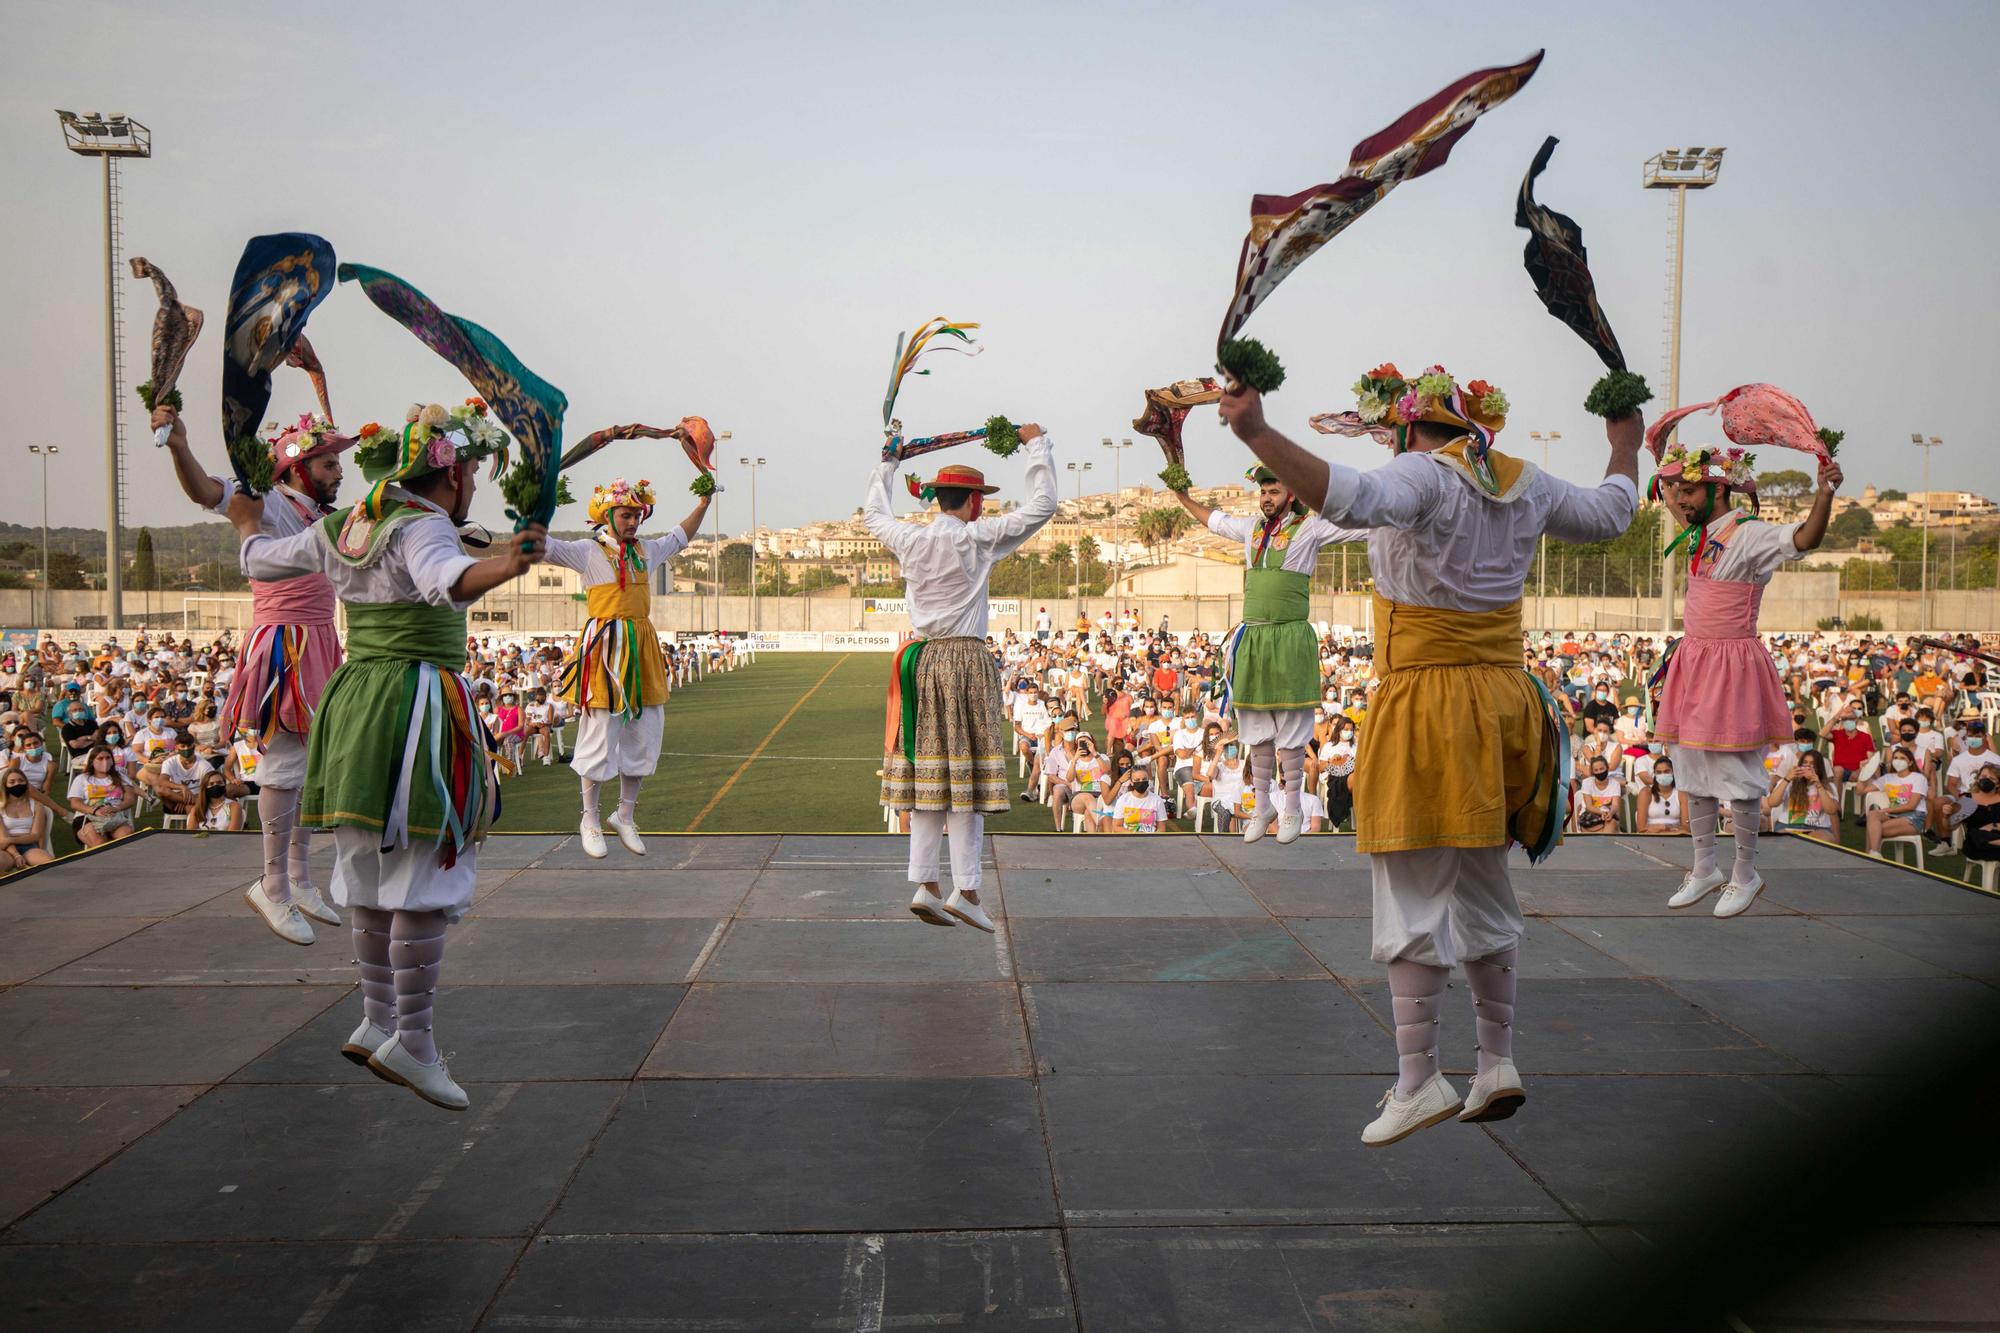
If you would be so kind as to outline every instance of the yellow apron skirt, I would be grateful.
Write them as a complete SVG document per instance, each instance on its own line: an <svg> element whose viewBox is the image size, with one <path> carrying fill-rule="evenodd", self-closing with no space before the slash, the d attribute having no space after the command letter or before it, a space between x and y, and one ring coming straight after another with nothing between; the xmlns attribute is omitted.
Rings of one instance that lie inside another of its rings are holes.
<svg viewBox="0 0 2000 1333"><path fill-rule="evenodd" d="M586 589L587 621L577 645L565 663L560 683L561 698L574 706L620 712L636 717L641 708L666 703L668 684L658 637L649 620L650 592L642 578L620 587L617 583L598 584Z"/></svg>
<svg viewBox="0 0 2000 1333"><path fill-rule="evenodd" d="M1552 737L1543 696L1521 664L1519 601L1493 612L1473 613L1402 604L1377 595L1374 599L1376 670L1381 678L1362 728L1351 784L1360 852L1379 853L1437 847L1480 848L1519 842L1531 849L1550 837L1549 820L1560 820L1557 776L1560 750Z"/></svg>

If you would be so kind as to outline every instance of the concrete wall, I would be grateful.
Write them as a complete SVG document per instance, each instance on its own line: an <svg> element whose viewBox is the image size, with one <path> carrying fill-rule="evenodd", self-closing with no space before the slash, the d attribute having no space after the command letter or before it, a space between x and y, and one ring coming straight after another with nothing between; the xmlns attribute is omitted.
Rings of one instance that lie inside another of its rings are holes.
<svg viewBox="0 0 2000 1333"><path fill-rule="evenodd" d="M1918 593L1840 593L1834 571L1785 571L1777 575L1766 590L1759 624L1767 631L1811 631L1822 617L1872 615L1891 631L1911 633L1930 629L2000 632L2000 591L1934 591L1928 616ZM896 631L908 628L905 615L865 614L863 595L835 589L835 595L756 599L754 626L765 631ZM1524 599L1523 616L1529 628L1620 630L1658 633L1660 622L1658 598L1530 597ZM473 608L473 632L552 634L574 632L584 620L584 602L568 595L500 591ZM1083 598L1081 607L1094 623L1104 610L1136 605L1146 626L1157 625L1164 614L1174 629L1228 630L1240 612L1240 597L1219 592L1202 598ZM59 632L76 631L81 619L102 626L103 597L94 591L54 592L45 618L40 595L28 590L0 590L0 627L27 628L49 623ZM249 599L211 595L193 599L173 593L152 599L153 624L180 628L183 600L199 618L189 628L213 631L249 624ZM713 630L718 625L716 599L689 592L654 596L651 617L662 632ZM1363 627L1370 624L1367 595L1315 595L1312 615L1318 620ZM1063 629L1075 624L1076 600L1020 598L1019 616L994 617L992 630L1030 631L1037 606L1047 606ZM720 626L734 632L753 627L753 603L747 596L721 598ZM128 625L148 609L143 595L125 599Z"/></svg>

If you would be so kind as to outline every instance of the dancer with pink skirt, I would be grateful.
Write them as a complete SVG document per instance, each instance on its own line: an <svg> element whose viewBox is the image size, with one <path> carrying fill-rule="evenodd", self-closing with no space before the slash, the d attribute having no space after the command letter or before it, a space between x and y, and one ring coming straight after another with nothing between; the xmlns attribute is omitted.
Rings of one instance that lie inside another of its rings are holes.
<svg viewBox="0 0 2000 1333"><path fill-rule="evenodd" d="M1755 458L1741 447L1673 446L1661 453L1661 443L1685 411L1663 418L1648 434L1660 463L1651 490L1685 527L1667 549L1687 545L1689 561L1684 636L1673 644L1654 678L1660 686L1654 731L1674 763L1679 788L1687 798L1695 862L1668 904L1676 909L1693 906L1717 888L1724 888L1713 915L1725 919L1747 911L1764 884L1754 862L1763 801L1771 782L1764 763L1767 750L1793 738L1791 712L1770 655L1756 630L1763 590L1778 567L1818 547L1825 536L1835 491L1844 477L1806 416L1802 430L1756 430L1726 408L1723 429L1731 437L1804 449L1819 457L1817 493L1808 516L1797 524L1773 525L1752 516L1756 505ZM1727 875L1717 866L1716 847L1720 806L1729 804L1735 848L1734 866ZM1805 409L1769 386L1747 386L1718 401L1755 410L1760 390L1776 395L1803 417ZM1737 493L1750 497L1752 512L1730 507Z"/></svg>
<svg viewBox="0 0 2000 1333"><path fill-rule="evenodd" d="M260 752L256 772L264 867L261 877L245 891L245 899L272 931L290 943L308 945L316 938L307 917L333 927L341 920L310 880L309 829L298 822L299 801L307 770L307 735L325 685L343 657L336 629L334 588L323 572L277 581L251 580L254 623L238 654L236 669L220 715L221 735L248 740ZM323 418L309 415L269 435L274 487L262 510L263 531L271 537L288 537L308 529L328 514L342 479L341 453L355 444ZM191 500L215 512L224 512L238 488L235 480L210 476L192 454L183 422L172 408L162 407L153 412L153 426L171 425L167 443L179 484Z"/></svg>

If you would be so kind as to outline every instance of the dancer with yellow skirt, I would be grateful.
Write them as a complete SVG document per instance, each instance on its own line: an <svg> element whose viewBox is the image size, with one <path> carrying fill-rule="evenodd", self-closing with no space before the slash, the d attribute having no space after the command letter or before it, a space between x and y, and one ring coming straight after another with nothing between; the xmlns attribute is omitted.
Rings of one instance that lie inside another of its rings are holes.
<svg viewBox="0 0 2000 1333"><path fill-rule="evenodd" d="M607 855L602 825L607 823L629 853L644 856L646 849L636 825L636 803L643 779L655 772L661 748L668 682L659 638L650 621L651 571L686 547L709 509L710 497L703 494L690 515L662 536L641 539L637 530L654 513L655 495L648 480L633 484L621 478L593 490L588 512L595 536L589 540L549 540L547 562L577 571L585 585L588 619L562 674L562 698L579 711L579 732L572 763L581 781L582 813L579 830L583 851L594 859ZM600 823L599 787L616 778L620 797L614 814Z"/></svg>
<svg viewBox="0 0 2000 1333"><path fill-rule="evenodd" d="M1376 435L1396 451L1388 465L1366 472L1316 457L1265 423L1260 393L1234 384L1223 394L1221 414L1238 436L1297 494L1323 496L1320 512L1333 521L1367 528L1374 597L1375 666L1381 680L1360 743L1352 782L1359 850L1372 855L1374 960L1388 965L1400 1074L1361 1137L1368 1146L1384 1146L1454 1116L1469 1122L1506 1118L1526 1099L1511 1053L1516 958L1524 923L1506 868L1507 847L1518 841L1538 861L1559 842L1568 737L1558 709L1522 665L1520 609L1523 582L1543 533L1574 541L1606 540L1626 529L1637 507L1637 461L1644 425L1636 411L1606 420L1612 454L1603 483L1591 490L1575 486L1490 448L1509 406L1503 394L1479 380L1462 387L1440 366L1408 379L1387 364L1361 378L1355 432ZM1451 967L1463 962L1474 1004L1479 1074L1463 1099L1443 1077L1438 1066L1439 1012Z"/></svg>

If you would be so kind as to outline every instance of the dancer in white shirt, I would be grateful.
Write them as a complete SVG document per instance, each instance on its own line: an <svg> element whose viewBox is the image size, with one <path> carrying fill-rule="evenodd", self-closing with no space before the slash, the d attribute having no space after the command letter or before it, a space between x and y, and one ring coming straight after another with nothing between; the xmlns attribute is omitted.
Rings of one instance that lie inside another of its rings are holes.
<svg viewBox="0 0 2000 1333"><path fill-rule="evenodd" d="M868 529L897 557L904 573L915 640L898 653L891 687L881 802L890 809L910 811L910 880L918 886L910 908L920 919L944 927L963 921L989 932L995 928L979 902L984 815L1010 809L1006 767L1010 749L998 669L987 646L989 578L994 565L1020 547L1055 514L1056 494L1049 441L1037 425L1018 430L1027 454L1028 503L997 519L980 517L985 496L996 491L975 467L945 466L929 484L912 481L911 492L939 504L941 517L927 525L900 523L891 508L890 485L899 461L888 449L871 480L863 510ZM954 888L947 899L938 895L940 841L948 826Z"/></svg>

